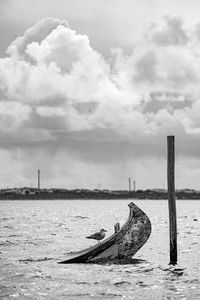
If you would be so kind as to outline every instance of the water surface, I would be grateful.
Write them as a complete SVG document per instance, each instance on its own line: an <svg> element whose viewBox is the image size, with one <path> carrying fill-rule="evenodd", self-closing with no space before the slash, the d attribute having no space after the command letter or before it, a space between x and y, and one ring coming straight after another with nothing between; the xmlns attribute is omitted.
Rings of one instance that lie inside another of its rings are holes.
<svg viewBox="0 0 200 300"><path fill-rule="evenodd" d="M169 266L168 209L166 200L133 200L149 217L152 223L152 235L145 245L141 248L134 258L145 260L140 263L132 265L115 265L79 264L61 265L56 262L64 259L67 252L82 249L96 243L84 237L101 228L108 229L107 237L112 234L114 224L119 221L121 225L127 220L129 211L127 204L131 201L125 200L87 200L23 201L0 201L1 210L0 221L0 299L7 299L122 299L200 299L200 201L185 200L177 202L178 228L178 264L175 269Z"/></svg>

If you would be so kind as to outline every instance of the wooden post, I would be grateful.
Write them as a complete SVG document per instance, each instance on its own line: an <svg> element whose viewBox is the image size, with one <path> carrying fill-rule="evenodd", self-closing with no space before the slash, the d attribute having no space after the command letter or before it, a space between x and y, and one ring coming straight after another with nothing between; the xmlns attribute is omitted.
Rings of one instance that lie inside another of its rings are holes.
<svg viewBox="0 0 200 300"><path fill-rule="evenodd" d="M168 190L168 197L169 217L169 222L170 242L170 264L176 265L177 261L177 230L176 209L175 188L174 168L175 170L175 147L174 143L175 139L174 136L168 136L167 139L168 158L167 167Z"/></svg>

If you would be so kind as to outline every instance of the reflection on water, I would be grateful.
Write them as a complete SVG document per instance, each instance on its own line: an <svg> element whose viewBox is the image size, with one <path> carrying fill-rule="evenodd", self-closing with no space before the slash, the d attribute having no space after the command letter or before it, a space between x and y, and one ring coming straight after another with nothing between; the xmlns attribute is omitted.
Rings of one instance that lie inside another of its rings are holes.
<svg viewBox="0 0 200 300"><path fill-rule="evenodd" d="M199 274L200 266L199 242L200 232L200 201L177 201L178 225L178 266L174 267L169 266L168 215L167 201L133 201L146 212L152 223L152 234L150 238L140 251L135 255L135 264L106 264L102 265L92 264L75 264L67 265L57 264L57 262L64 259L67 252L83 249L95 242L84 238L89 234L102 228L107 229L110 236L113 232L113 227L116 222L124 223L128 216L127 200L113 201L66 201L1 201L0 229L0 296L3 300L9 298L26 299L153 299L200 299L200 278Z"/></svg>

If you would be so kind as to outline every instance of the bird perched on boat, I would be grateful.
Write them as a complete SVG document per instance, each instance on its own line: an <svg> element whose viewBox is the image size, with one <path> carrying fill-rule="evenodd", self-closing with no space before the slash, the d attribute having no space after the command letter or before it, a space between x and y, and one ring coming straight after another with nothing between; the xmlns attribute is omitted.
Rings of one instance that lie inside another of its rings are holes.
<svg viewBox="0 0 200 300"><path fill-rule="evenodd" d="M105 232L107 232L107 230L103 229L99 230L101 231L95 233L90 236L89 236L85 238L97 240L97 242L101 242L99 241L102 240L105 236Z"/></svg>

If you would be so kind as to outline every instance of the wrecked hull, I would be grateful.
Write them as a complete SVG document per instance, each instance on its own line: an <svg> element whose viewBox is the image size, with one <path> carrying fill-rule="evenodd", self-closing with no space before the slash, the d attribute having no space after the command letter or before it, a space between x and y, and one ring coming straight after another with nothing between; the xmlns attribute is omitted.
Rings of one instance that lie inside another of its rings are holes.
<svg viewBox="0 0 200 300"><path fill-rule="evenodd" d="M104 240L99 244L93 246L77 252L68 253L64 261L58 262L63 264L74 263L93 263L115 261L129 261L146 242L151 234L151 223L147 215L137 206L132 202L128 205L130 210L128 219L124 225L118 231L108 238Z"/></svg>

